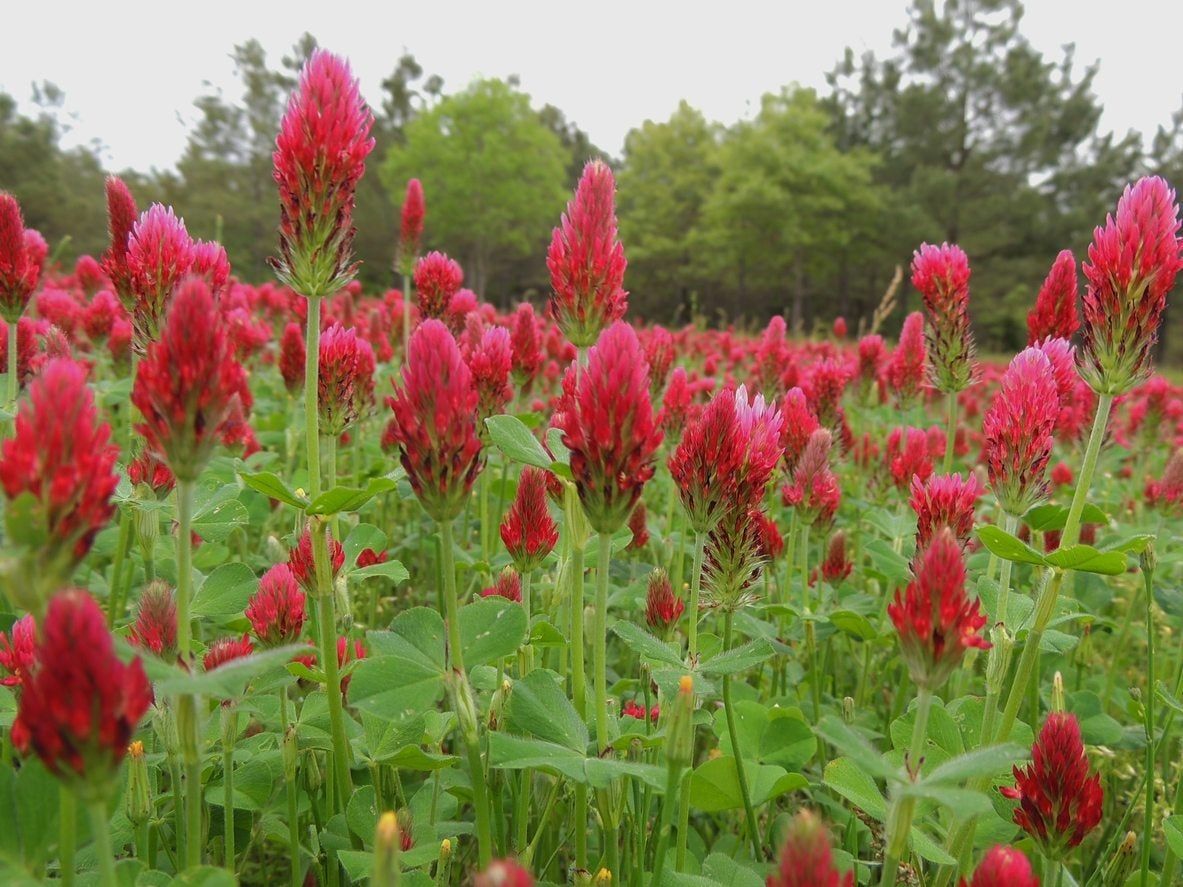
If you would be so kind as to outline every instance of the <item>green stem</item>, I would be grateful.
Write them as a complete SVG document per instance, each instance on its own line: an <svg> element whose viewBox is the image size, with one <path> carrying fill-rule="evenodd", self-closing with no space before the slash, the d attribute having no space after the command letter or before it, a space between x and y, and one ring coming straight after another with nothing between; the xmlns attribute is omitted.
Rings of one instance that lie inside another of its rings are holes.
<svg viewBox="0 0 1183 887"><path fill-rule="evenodd" d="M106 807L100 800L89 804L89 813L101 878L100 883L105 887L116 887L115 865Z"/></svg>
<svg viewBox="0 0 1183 887"><path fill-rule="evenodd" d="M405 365L409 351L409 344L411 321L411 307L413 284L410 275L404 273L402 276L403 286L403 339L404 349L402 357L403 362Z"/></svg>
<svg viewBox="0 0 1183 887"><path fill-rule="evenodd" d="M109 627L114 627L116 619L121 614L121 594L122 580L124 569L130 549L131 541L132 521L126 508L120 508L119 533L112 565L111 579L108 591L108 610L107 615Z"/></svg>
<svg viewBox="0 0 1183 887"><path fill-rule="evenodd" d="M459 622L453 533L451 521L439 521L445 608L451 667L458 680L467 681ZM489 800L478 738L462 726L461 731L466 747L473 793L478 841L478 854L480 869L486 869L492 858L492 845ZM457 712L458 718L462 718L461 712Z"/></svg>
<svg viewBox="0 0 1183 887"><path fill-rule="evenodd" d="M882 877L879 887L894 887L900 862L907 850L907 842L915 806L915 798L908 795L897 799L889 816L887 843ZM921 686L917 695L917 708L908 755L905 764L912 779L919 777L933 695L931 690Z"/></svg>
<svg viewBox="0 0 1183 887"><path fill-rule="evenodd" d="M611 535L601 532L599 536L599 543L593 637L593 657L596 731L599 752L602 756L609 744L606 677L606 654L607 608L611 551Z"/></svg>
<svg viewBox="0 0 1183 887"><path fill-rule="evenodd" d="M1156 686L1155 664L1155 629L1153 611L1153 568L1147 570L1145 560L1142 569L1146 599L1147 639L1147 692L1144 696L1145 726L1146 731L1145 798L1144 824L1141 851L1141 887L1147 887L1149 881L1151 850L1154 842L1155 782L1156 756L1157 748L1155 730Z"/></svg>
<svg viewBox="0 0 1183 887"><path fill-rule="evenodd" d="M696 530L691 582L690 599L688 618L688 658L692 664L697 657L698 625L700 615L700 600L706 533Z"/></svg>
<svg viewBox="0 0 1183 887"><path fill-rule="evenodd" d="M692 771L688 769L683 775L679 793L679 805L678 824L677 847L675 861L675 870L680 873L685 872L688 841L690 803L689 798L689 784Z"/></svg>
<svg viewBox="0 0 1183 887"><path fill-rule="evenodd" d="M740 744L731 693L731 676L728 672L722 676L722 693L728 731L736 766L737 777L744 805L747 828L751 842L755 860L760 861L762 857L758 828L746 776L742 750ZM724 616L724 652L731 650L732 633L734 613L733 609L727 609Z"/></svg>
<svg viewBox="0 0 1183 887"><path fill-rule="evenodd" d="M350 768L348 741L345 734L340 675L338 664L335 610L335 596L332 586L332 570L329 558L327 536L320 524L315 524L310 528L318 593L317 608L321 646L320 654L326 678L326 691L333 745L333 776L337 801L332 807L332 813L342 812L353 791Z"/></svg>
<svg viewBox="0 0 1183 887"><path fill-rule="evenodd" d="M659 823L659 835L655 853L653 872L649 882L650 887L657 887L661 882L665 859L669 842L671 821L680 773L680 767L670 762L667 771L666 791L662 801Z"/></svg>
<svg viewBox="0 0 1183 887"><path fill-rule="evenodd" d="M586 678L584 656L583 619L584 597L584 553L582 540L573 537L570 564L570 587L571 595L569 605L571 628L572 692L574 705L581 720L586 721ZM587 837L588 807L588 794L586 784L579 783L575 787L575 819L576 869L586 870L588 862ZM577 503L568 509L568 516L572 516L579 507ZM574 495L568 491L569 497Z"/></svg>
<svg viewBox="0 0 1183 887"><path fill-rule="evenodd" d="M77 841L77 801L73 792L62 784L59 788L60 809L59 820L59 864L62 883L67 887L72 887L75 881L75 860Z"/></svg>
<svg viewBox="0 0 1183 887"><path fill-rule="evenodd" d="M292 887L300 887L303 883L303 875L300 864L301 862L298 805L298 764L295 772L286 778L285 792L286 798L289 841L289 855L291 863L290 878ZM290 723L286 688L280 688L281 712L281 745L288 731Z"/></svg>
<svg viewBox="0 0 1183 887"><path fill-rule="evenodd" d="M308 467L309 499L315 499L321 492L319 439L318 390L319 362L319 347L321 299L317 297L308 297L307 304L305 373L304 400Z"/></svg>
<svg viewBox="0 0 1183 887"><path fill-rule="evenodd" d="M1009 693L996 741L1005 742L1009 738L1021 703L1034 679L1043 633L1054 612L1064 573L1049 567L1043 574L1041 588L1036 606L1035 620L1026 640ZM1100 395L1092 428L1084 456L1078 482L1061 539L1061 548L1068 548L1078 542L1080 530L1080 517L1093 479L1113 400L1113 395Z"/></svg>
<svg viewBox="0 0 1183 887"><path fill-rule="evenodd" d="M173 798L173 824L175 835L176 850L178 857L185 858L187 854L187 843L185 823L185 809L183 785L180 763L175 755L170 755L169 766L171 790Z"/></svg>
<svg viewBox="0 0 1183 887"><path fill-rule="evenodd" d="M951 473L955 447L958 410L958 404L957 393L952 391L947 393L947 414L946 447L943 462L942 473L947 474Z"/></svg>
<svg viewBox="0 0 1183 887"><path fill-rule="evenodd" d="M233 775L233 758L234 744L237 731L237 712L230 708L223 708L222 714L223 722L222 738L223 790L224 865L233 878L235 871L235 859L236 855L234 825Z"/></svg>
<svg viewBox="0 0 1183 887"><path fill-rule="evenodd" d="M18 345L17 341L18 331L18 322L8 323L7 336L7 402L11 411L15 416L18 393L18 378L17 357ZM10 424L10 428L15 426Z"/></svg>
<svg viewBox="0 0 1183 887"><path fill-rule="evenodd" d="M190 606L192 583L192 560L191 517L193 505L194 484L192 480L178 480L176 486L178 529L176 545L177 552L177 636L178 652L182 663L188 664L191 647L191 627Z"/></svg>

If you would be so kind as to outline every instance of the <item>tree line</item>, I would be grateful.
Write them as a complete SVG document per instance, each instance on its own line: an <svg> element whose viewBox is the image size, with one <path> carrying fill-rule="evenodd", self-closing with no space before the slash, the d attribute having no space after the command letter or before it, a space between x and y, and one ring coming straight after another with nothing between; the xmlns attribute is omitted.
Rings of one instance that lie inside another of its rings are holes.
<svg viewBox="0 0 1183 887"><path fill-rule="evenodd" d="M805 332L844 316L853 330L867 322L895 273L921 241L957 241L972 258L972 314L978 339L986 349L1011 350L1025 342L1025 313L1058 251L1067 245L1082 259L1093 227L1104 219L1125 183L1148 171L1183 183L1183 108L1170 117L1146 145L1138 134L1103 132L1093 82L1099 67L1077 65L1071 45L1047 57L1023 36L1019 0L913 0L886 56L845 52L820 92L791 85L768 92L753 117L723 126L683 100L666 121L647 120L628 133L621 157L610 157L556 106L535 107L515 78L478 80L452 91L405 52L373 97L375 151L358 193L356 246L368 287L390 287L399 207L409 177L422 179L428 202L426 243L462 261L470 287L497 305L546 296L545 244L586 159L602 157L618 172L620 229L629 262L626 282L634 315L657 321L761 324L777 313ZM267 280L277 218L270 156L285 100L317 40L309 33L275 63L253 39L232 50L242 94L231 99L213 90L197 98L198 121L174 170L124 173L140 201L171 202L196 236L221 239L242 279ZM18 195L30 225L41 229L63 262L104 248L103 169L96 147L63 148L63 95L47 83L35 90L36 113L22 116L13 98L0 92L0 187ZM905 310L916 297L906 285L899 294ZM1168 311L1163 349L1174 325Z"/></svg>

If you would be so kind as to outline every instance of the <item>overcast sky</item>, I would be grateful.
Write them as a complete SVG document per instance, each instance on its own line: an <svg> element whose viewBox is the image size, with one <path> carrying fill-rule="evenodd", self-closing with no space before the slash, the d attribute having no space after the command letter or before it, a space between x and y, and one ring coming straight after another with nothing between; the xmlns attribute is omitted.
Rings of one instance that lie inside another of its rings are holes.
<svg viewBox="0 0 1183 887"><path fill-rule="evenodd" d="M846 46L883 53L890 48L892 29L905 23L906 0L727 0L720 2L637 0L462 2L455 0L335 0L272 2L213 0L178 4L158 2L6 3L0 45L0 88L27 103L32 83L48 79L62 88L74 124L68 143L102 142L104 161L112 168L169 167L178 159L195 116L192 101L212 84L236 98L240 93L228 54L235 43L258 37L276 63L303 31L311 31L325 47L349 57L367 95L378 97L378 86L406 48L452 92L476 77L517 75L536 104L554 103L606 150L618 155L626 132L646 119L666 119L682 97L725 124L751 113L762 93L792 82L819 87ZM1078 66L1102 60L1095 87L1105 108L1103 127L1152 135L1179 106L1183 92L1183 56L1179 52L1183 4L1177 0L1029 0L1023 32L1046 56L1058 57L1061 44L1076 43Z"/></svg>

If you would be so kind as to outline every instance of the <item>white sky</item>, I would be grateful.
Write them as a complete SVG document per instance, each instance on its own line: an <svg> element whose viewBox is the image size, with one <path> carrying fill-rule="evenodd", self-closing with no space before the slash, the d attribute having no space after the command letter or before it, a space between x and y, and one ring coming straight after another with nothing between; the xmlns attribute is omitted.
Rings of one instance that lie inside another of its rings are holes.
<svg viewBox="0 0 1183 887"><path fill-rule="evenodd" d="M845 47L888 51L893 28L905 24L907 0L685 0L461 2L457 0L288 0L199 0L195 2L87 2L5 3L0 19L0 88L27 104L32 83L48 79L62 88L75 124L67 143L103 142L105 163L114 168L169 167L178 159L195 116L192 103L210 81L235 99L240 94L228 54L235 44L256 36L276 63L303 31L311 31L325 47L349 57L367 95L378 98L378 86L406 47L429 73L441 74L450 93L477 76L517 75L536 104L556 104L602 148L618 155L626 132L646 119L665 119L683 97L717 121L729 123L752 112L761 94L792 82L820 88ZM1151 137L1183 99L1183 61L1177 40L1183 31L1183 4L1174 0L1029 0L1022 30L1046 56L1058 56L1061 44L1076 43L1078 69L1099 58L1103 64L1094 85L1106 110L1101 126L1123 133L1131 128Z"/></svg>

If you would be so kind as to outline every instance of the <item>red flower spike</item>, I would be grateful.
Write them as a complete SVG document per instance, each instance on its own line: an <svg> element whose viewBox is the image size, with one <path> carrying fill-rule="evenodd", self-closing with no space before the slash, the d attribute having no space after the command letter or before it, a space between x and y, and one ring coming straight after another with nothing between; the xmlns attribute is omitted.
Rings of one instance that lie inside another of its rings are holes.
<svg viewBox="0 0 1183 887"><path fill-rule="evenodd" d="M925 342L924 317L921 312L914 312L905 319L897 346L891 356L887 369L887 381L894 394L897 405L905 408L913 406L919 396L924 383L928 354Z"/></svg>
<svg viewBox="0 0 1183 887"><path fill-rule="evenodd" d="M865 401L878 384L880 375L888 359L887 349L883 337L873 334L862 337L858 343L858 357L856 374L860 399Z"/></svg>
<svg viewBox="0 0 1183 887"><path fill-rule="evenodd" d="M36 627L32 614L27 614L12 625L10 638L5 632L0 632L0 669L5 673L0 679L0 686L15 687L18 693L20 687L33 667L36 659Z"/></svg>
<svg viewBox="0 0 1183 887"><path fill-rule="evenodd" d="M513 389L509 381L512 368L512 349L509 331L502 327L489 327L484 330L476 346L466 354L466 359L478 397L477 417L479 430L483 439L488 435L484 419L502 413L513 396Z"/></svg>
<svg viewBox="0 0 1183 887"><path fill-rule="evenodd" d="M24 754L35 753L48 770L90 801L105 798L139 722L152 701L152 690L139 658L125 664L118 657L103 613L88 592L70 588L57 594L50 602L41 631L35 667L26 674L11 735L15 747Z"/></svg>
<svg viewBox="0 0 1183 887"><path fill-rule="evenodd" d="M629 517L627 524L632 535L628 547L628 551L639 551L645 548L649 540L649 535L647 527L647 512L643 500L638 502Z"/></svg>
<svg viewBox="0 0 1183 887"><path fill-rule="evenodd" d="M537 375L544 359L538 331L538 321L531 303L521 303L513 316L511 336L512 358L512 371L515 383L525 390Z"/></svg>
<svg viewBox="0 0 1183 887"><path fill-rule="evenodd" d="M1039 887L1040 881L1034 874L1029 859L1019 850L1010 846L996 845L987 852L975 871L971 880L961 879L959 887Z"/></svg>
<svg viewBox="0 0 1183 887"><path fill-rule="evenodd" d="M209 648L203 658L203 669L207 672L212 671L234 660L246 658L252 655L254 650L248 635L244 634L241 638L226 637L216 640Z"/></svg>
<svg viewBox="0 0 1183 887"><path fill-rule="evenodd" d="M627 293L622 286L626 263L623 247L618 239L615 206L615 182L610 168L600 160L592 160L585 167L575 193L553 234L546 258L553 289L550 310L563 334L577 347L586 347L595 343L604 329L622 318L627 308Z"/></svg>
<svg viewBox="0 0 1183 887"><path fill-rule="evenodd" d="M676 355L676 351L673 338L667 330L660 326L652 326L643 340L643 348L646 361L649 367L651 396L654 401L658 400L663 392Z"/></svg>
<svg viewBox="0 0 1183 887"><path fill-rule="evenodd" d="M697 532L708 532L716 525L735 498L736 480L742 457L742 444L736 422L735 391L724 389L714 396L697 419L689 424L669 461L668 466L693 529Z"/></svg>
<svg viewBox="0 0 1183 887"><path fill-rule="evenodd" d="M298 541L296 546L289 551L288 566L292 575L306 594L315 596L317 592L317 581L313 556L311 531L305 528ZM328 544L332 579L335 580L345 561L344 549L340 542L331 538L327 526L324 530Z"/></svg>
<svg viewBox="0 0 1183 887"><path fill-rule="evenodd" d="M474 881L474 887L534 887L534 880L530 873L511 859L493 860L483 872L476 874Z"/></svg>
<svg viewBox="0 0 1183 887"><path fill-rule="evenodd" d="M361 352L369 346L360 339L352 328L347 329L335 323L322 333L319 342L318 400L319 426L323 434L337 438L358 419L356 386L366 384L362 378L367 363ZM369 385L372 390L372 369L369 374ZM373 364L371 350L369 363Z"/></svg>
<svg viewBox="0 0 1183 887"><path fill-rule="evenodd" d="M497 596L516 603L522 603L522 585L520 575L511 567L506 566L499 574L493 586L481 590L481 597L488 597Z"/></svg>
<svg viewBox="0 0 1183 887"><path fill-rule="evenodd" d="M128 308L133 327L135 345L141 352L160 336L160 329L175 288L192 269L194 256L194 244L187 231L184 222L175 215L171 207L153 203L134 225L128 243L126 258L133 298Z"/></svg>
<svg viewBox="0 0 1183 887"><path fill-rule="evenodd" d="M136 619L129 632L128 640L132 645L148 651L165 660L174 660L177 655L177 611L172 589L161 579L149 584L140 597Z"/></svg>
<svg viewBox="0 0 1183 887"><path fill-rule="evenodd" d="M124 314L122 306L114 295L108 290L103 289L96 293L82 315L82 326L87 335L92 341L100 343L110 335L114 324Z"/></svg>
<svg viewBox="0 0 1183 887"><path fill-rule="evenodd" d="M976 504L983 491L975 475L970 473L964 477L960 474L942 475L933 474L923 481L914 475L911 486L910 506L917 516L917 549L926 549L935 535L943 528L949 528L962 547L967 543L973 531Z"/></svg>
<svg viewBox="0 0 1183 887"><path fill-rule="evenodd" d="M970 648L988 649L990 645L978 632L987 623L978 600L968 598L965 589L966 575L962 549L952 531L946 527L936 534L928 547L917 555L913 565L914 578L905 590L897 590L887 611L899 635L902 656L916 685L936 690L960 664L966 650Z"/></svg>
<svg viewBox="0 0 1183 887"><path fill-rule="evenodd" d="M1014 822L1026 831L1050 858L1060 860L1099 824L1102 814L1103 793L1099 774L1091 773L1081 736L1080 726L1074 714L1054 712L1049 715L1032 748L1032 763L1024 768L1017 766L1013 768L1016 785L999 789L1005 797L1020 801L1013 814Z"/></svg>
<svg viewBox="0 0 1183 887"><path fill-rule="evenodd" d="M783 554L785 547L785 541L774 519L765 512L754 512L751 517L757 523L758 544L759 550L763 558L767 561L774 561Z"/></svg>
<svg viewBox="0 0 1183 887"><path fill-rule="evenodd" d="M991 487L999 503L1008 514L1020 516L1048 496L1046 472L1054 441L1053 435L1060 407L1056 384L1051 365L1042 351L1036 348L1028 348L1015 357L1003 375L995 397L983 420L984 452Z"/></svg>
<svg viewBox="0 0 1183 887"><path fill-rule="evenodd" d="M1161 479L1149 481L1146 486L1145 497L1148 506L1170 513L1177 513L1183 509L1183 449L1176 449L1168 460Z"/></svg>
<svg viewBox="0 0 1183 887"><path fill-rule="evenodd" d="M374 118L359 94L358 84L344 60L319 48L312 53L289 100L273 154L273 177L278 187L280 202L280 256L270 261L281 281L308 298L329 296L344 288L355 276L358 264L353 261L353 214L357 184L364 173L366 158L375 145L369 134Z"/></svg>
<svg viewBox="0 0 1183 887"><path fill-rule="evenodd" d="M500 536L518 571L524 574L536 569L552 551L558 539L557 525L548 511L546 471L528 465L522 470L514 500L500 526Z"/></svg>
<svg viewBox="0 0 1183 887"><path fill-rule="evenodd" d="M1114 215L1107 217L1105 227L1096 229L1083 269L1087 283L1083 304L1084 318L1081 350L1078 358L1083 379L1099 394L1119 395L1130 390L1148 375L1167 296L1183 263L1179 241L1180 222L1175 193L1160 177L1144 177L1123 192Z"/></svg>
<svg viewBox="0 0 1183 887"><path fill-rule="evenodd" d="M781 441L785 471L791 475L807 444L814 431L822 426L809 406L804 391L797 386L787 392L783 400L781 411L783 418Z"/></svg>
<svg viewBox="0 0 1183 887"><path fill-rule="evenodd" d="M761 336L756 352L756 368L763 393L769 397L774 397L784 390L782 383L782 375L786 366L790 363L790 354L786 338L786 323L781 315L773 315Z"/></svg>
<svg viewBox="0 0 1183 887"><path fill-rule="evenodd" d="M376 565L388 562L389 556L387 551L377 552L370 548L364 548L358 555L356 563L358 569Z"/></svg>
<svg viewBox="0 0 1183 887"><path fill-rule="evenodd" d="M305 606L306 596L287 563L280 563L271 567L261 578L256 592L249 601L244 614L261 646L272 647L296 642L300 637L306 618Z"/></svg>
<svg viewBox="0 0 1183 887"><path fill-rule="evenodd" d="M933 472L933 458L930 452L928 438L924 430L918 428L910 427L905 429L894 428L888 437L885 452L885 458L889 472L897 488L910 487L914 477L925 482Z"/></svg>
<svg viewBox="0 0 1183 887"><path fill-rule="evenodd" d="M1063 250L1058 255L1037 296L1035 304L1027 316L1028 345L1034 345L1053 338L1070 339L1081 326L1077 310L1078 291L1077 270L1075 258L1070 250Z"/></svg>
<svg viewBox="0 0 1183 887"><path fill-rule="evenodd" d="M777 869L766 878L766 887L855 887L854 872L840 873L834 864L830 837L821 821L809 810L802 810L793 819L781 852Z"/></svg>
<svg viewBox="0 0 1183 887"><path fill-rule="evenodd" d="M232 398L247 390L244 372L233 356L233 348L221 325L207 283L194 278L182 283L175 295L160 339L150 345L146 357L139 363L131 399L144 419L137 427L149 447L167 463L179 481L194 481L209 460L220 429L229 414Z"/></svg>
<svg viewBox="0 0 1183 887"><path fill-rule="evenodd" d="M139 215L135 201L125 183L117 177L109 175L105 185L110 243L102 258L102 269L110 280L124 308L129 311L133 308L135 300L132 284L132 272L128 262L128 247L133 228Z"/></svg>
<svg viewBox="0 0 1183 887"><path fill-rule="evenodd" d="M563 443L571 451L570 464L583 509L594 532L611 534L623 526L640 496L644 485L654 473L653 462L663 435L650 401L647 369L635 331L627 323L618 322L606 329L590 352L587 367L569 366L563 381L563 393L552 424L563 432Z"/></svg>
<svg viewBox="0 0 1183 887"><path fill-rule="evenodd" d="M781 490L784 504L797 510L799 520L808 525L819 522L824 525L832 519L840 503L841 495L839 484L829 465L829 455L832 444L832 435L825 429L818 429L813 432L794 470L791 481Z"/></svg>
<svg viewBox="0 0 1183 887"><path fill-rule="evenodd" d="M676 626L686 606L679 596L674 593L668 576L664 570L657 568L652 571L648 580L645 612L647 625L655 631L667 632Z"/></svg>
<svg viewBox="0 0 1183 887"><path fill-rule="evenodd" d="M356 661L366 658L367 652L361 640L356 638L351 644L347 637L340 636L337 643L337 657L339 669L343 669L349 662ZM346 701L347 691L352 677L351 673L341 677L341 684L342 700Z"/></svg>
<svg viewBox="0 0 1183 887"><path fill-rule="evenodd" d="M401 212L400 229L400 238L398 254L398 266L405 276L410 276L416 259L419 254L425 216L425 202L422 184L419 180L413 178L408 181Z"/></svg>
<svg viewBox="0 0 1183 887"><path fill-rule="evenodd" d="M433 251L417 261L414 267L414 283L416 299L421 318L445 319L452 301L460 290L463 283L464 275L460 265L446 255L437 251Z"/></svg>
<svg viewBox="0 0 1183 887"><path fill-rule="evenodd" d="M685 369L677 366L672 372L662 400L663 427L668 438L675 440L680 439L689 415L693 397Z"/></svg>
<svg viewBox="0 0 1183 887"><path fill-rule="evenodd" d="M0 190L0 316L9 323L15 323L24 312L41 276L43 256L39 258L37 249L31 250L26 240L26 232L19 204L14 196Z"/></svg>
<svg viewBox="0 0 1183 887"><path fill-rule="evenodd" d="M934 387L943 392L958 392L968 387L972 380L974 347L968 312L970 268L965 252L955 245L943 244L939 247L923 243L914 254L912 265L912 282L923 298L927 316L927 345L931 376Z"/></svg>
<svg viewBox="0 0 1183 887"><path fill-rule="evenodd" d="M28 398L21 403L15 422L15 434L0 447L0 483L10 506L21 496L31 497L22 520L30 523L43 537L37 557L37 570L50 584L67 581L74 567L88 552L97 533L106 525L115 511L111 499L119 480L115 467L119 449L110 443L110 426L100 421L91 390L86 383L86 369L70 359L51 359L31 384ZM38 611L38 606L21 600L26 609Z"/></svg>
<svg viewBox="0 0 1183 887"><path fill-rule="evenodd" d="M280 342L280 351L278 361L279 369L288 393L293 396L298 395L303 389L305 378L306 347L303 332L299 324L290 321L285 327Z"/></svg>
<svg viewBox="0 0 1183 887"><path fill-rule="evenodd" d="M420 502L433 520L446 521L455 518L461 511L474 482L482 469L481 448L475 422L479 396L472 383L472 376L451 333L439 320L429 319L420 324L412 334L407 362L404 366L402 384L387 401L394 417L387 431L391 441L399 446L401 463Z"/></svg>
<svg viewBox="0 0 1183 887"><path fill-rule="evenodd" d="M828 544L825 558L822 563L821 570L822 577L831 584L836 584L847 578L853 570L853 564L850 560L847 553L847 538L845 532L839 530L831 536Z"/></svg>

